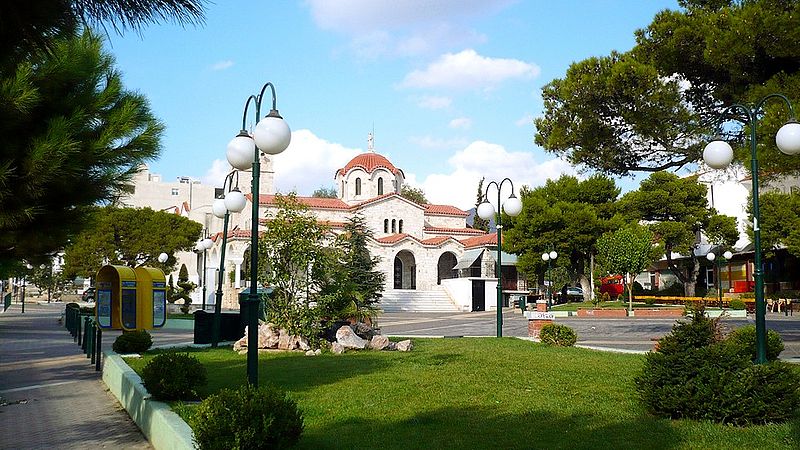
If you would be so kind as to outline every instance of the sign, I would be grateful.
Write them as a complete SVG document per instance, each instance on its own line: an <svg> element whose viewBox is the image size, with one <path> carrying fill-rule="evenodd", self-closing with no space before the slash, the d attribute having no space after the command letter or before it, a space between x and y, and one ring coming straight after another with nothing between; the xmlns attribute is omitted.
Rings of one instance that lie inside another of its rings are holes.
<svg viewBox="0 0 800 450"><path fill-rule="evenodd" d="M526 311L524 316L530 320L554 320L556 316L552 313L548 312L530 311Z"/></svg>

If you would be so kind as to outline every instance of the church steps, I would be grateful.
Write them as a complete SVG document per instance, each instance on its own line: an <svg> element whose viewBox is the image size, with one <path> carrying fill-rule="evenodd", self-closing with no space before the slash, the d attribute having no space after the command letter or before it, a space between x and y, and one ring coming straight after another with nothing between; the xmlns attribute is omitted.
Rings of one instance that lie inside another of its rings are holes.
<svg viewBox="0 0 800 450"><path fill-rule="evenodd" d="M454 304L445 290L438 285L435 290L431 291L403 290L390 290L384 291L380 304L380 308L384 311L389 312L454 312L459 311L458 307Z"/></svg>

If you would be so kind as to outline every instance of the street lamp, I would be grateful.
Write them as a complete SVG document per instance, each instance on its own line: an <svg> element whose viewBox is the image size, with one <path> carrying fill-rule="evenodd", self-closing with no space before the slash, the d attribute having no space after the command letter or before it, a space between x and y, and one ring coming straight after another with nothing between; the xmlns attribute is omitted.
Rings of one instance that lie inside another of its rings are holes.
<svg viewBox="0 0 800 450"><path fill-rule="evenodd" d="M225 178L223 184L223 192L227 191L223 198L219 198L215 200L212 206L212 212L216 218L224 218L223 227L217 288L212 331L212 347L215 348L218 346L221 322L221 305L223 294L222 289L224 277L225 261L225 253L227 242L228 227L230 212L240 213L246 206L246 200L243 194L239 191L238 184L238 171L232 170ZM234 176L236 180L236 187L233 186Z"/></svg>
<svg viewBox="0 0 800 450"><path fill-rule="evenodd" d="M485 191L483 201L477 208L477 213L479 217L485 220L489 220L495 216L495 209L488 199L488 190L493 184L497 190L497 197L498 211L502 205L502 211L512 217L518 216L522 209L522 203L514 194L513 182L508 178L504 178L499 184L493 181L488 184ZM497 337L502 337L502 327L503 323L502 308L502 267L501 263L502 245L502 214L497 214L497 222L496 226L497 234L497 263L496 267L497 285ZM502 185L507 181L511 186L511 194L505 203L501 203L501 191Z"/></svg>
<svg viewBox="0 0 800 450"><path fill-rule="evenodd" d="M203 257L202 266L203 273L202 274L202 310L206 310L206 258L207 252L213 245L213 241L207 237L207 228L203 232L205 237L196 243L195 249L198 253L202 252Z"/></svg>
<svg viewBox="0 0 800 450"><path fill-rule="evenodd" d="M722 297L721 278L720 267L721 259L717 259L715 253L710 252L705 256L709 261L714 262L716 259L716 281L718 293L718 298L719 302L717 306L722 307ZM733 255L730 251L724 251L722 260L723 258L726 262L731 259Z"/></svg>
<svg viewBox="0 0 800 450"><path fill-rule="evenodd" d="M169 257L167 253L162 253L164 252L160 253L158 257L158 261L163 264L166 263Z"/></svg>
<svg viewBox="0 0 800 450"><path fill-rule="evenodd" d="M541 256L542 260L547 262L548 266L547 269L547 273L546 277L550 278L551 261L555 260L558 256L557 252L553 250L553 251L543 253ZM550 281L550 285L548 289L548 310L552 305L552 278Z"/></svg>
<svg viewBox="0 0 800 450"><path fill-rule="evenodd" d="M226 152L226 156L230 164L236 169L245 170L252 168L252 193L251 240L250 289L247 301L249 305L247 348L247 368L248 382L253 386L258 386L257 317L259 300L256 285L258 273L258 224L260 169L260 151L270 155L279 154L287 148L291 140L291 130L277 111L275 87L269 82L263 85L258 95L250 95L247 99L244 107L241 130L238 135L229 142ZM257 123L252 135L246 129L247 111L252 100L255 106L255 119L259 120L264 93L269 86L272 96L272 107L269 113Z"/></svg>
<svg viewBox="0 0 800 450"><path fill-rule="evenodd" d="M766 362L766 328L765 321L766 309L763 290L763 269L761 260L762 254L760 239L760 219L758 185L757 136L757 126L760 115L764 112L763 107L766 101L775 98L782 100L790 111L791 119L779 129L776 135L776 143L780 151L788 155L794 155L800 153L800 124L794 120L794 111L791 103L785 95L775 93L767 95L752 107L744 104L734 104L726 109L726 113L737 109L745 115L744 119L737 120L750 128L751 169L752 181L753 221L754 247L756 318L756 363L761 364ZM730 145L720 138L716 138L706 146L703 152L703 158L707 165L715 169L721 169L727 167L733 159L733 151Z"/></svg>

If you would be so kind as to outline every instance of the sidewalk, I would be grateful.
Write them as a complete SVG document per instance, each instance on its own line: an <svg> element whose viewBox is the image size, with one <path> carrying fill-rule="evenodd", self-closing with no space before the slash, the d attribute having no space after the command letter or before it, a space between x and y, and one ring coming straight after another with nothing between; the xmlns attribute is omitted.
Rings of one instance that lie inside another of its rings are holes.
<svg viewBox="0 0 800 450"><path fill-rule="evenodd" d="M99 375L63 326L56 321L65 307L62 303L42 304L28 302L23 315L17 303L0 315L0 426L0 449L86 449L90 448L127 449L152 449L150 445L113 396L109 394ZM102 347L109 348L114 339L110 335Z"/></svg>

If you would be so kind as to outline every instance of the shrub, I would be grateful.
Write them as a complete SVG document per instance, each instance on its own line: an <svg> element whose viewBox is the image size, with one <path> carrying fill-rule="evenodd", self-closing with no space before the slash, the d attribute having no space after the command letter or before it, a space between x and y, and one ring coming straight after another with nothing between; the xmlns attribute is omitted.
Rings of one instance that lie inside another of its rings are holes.
<svg viewBox="0 0 800 450"><path fill-rule="evenodd" d="M299 439L303 430L303 417L295 402L287 397L285 393L270 386L257 388L246 385L235 390L224 389L201 402L190 421L194 434L195 443L199 449L278 449L292 447Z"/></svg>
<svg viewBox="0 0 800 450"><path fill-rule="evenodd" d="M747 327L731 334L728 339L720 340L719 322L699 314L700 306L690 321L676 325L671 334L660 340L658 352L647 353L643 370L634 380L637 392L644 405L654 414L675 419L682 418L712 421L737 425L759 424L783 421L791 418L800 404L800 374L783 362L775 361L761 365L754 365L752 361L755 343L754 327ZM775 334L770 345L775 346ZM774 357L778 355L773 346Z"/></svg>
<svg viewBox="0 0 800 450"><path fill-rule="evenodd" d="M656 302L656 298L654 297L648 297L644 298L644 303L649 306L653 306Z"/></svg>
<svg viewBox="0 0 800 450"><path fill-rule="evenodd" d="M118 336L111 347L115 352L123 354L136 353L141 353L147 351L152 345L152 339L150 334L145 330L139 330L135 331L124 331L122 335Z"/></svg>
<svg viewBox="0 0 800 450"><path fill-rule="evenodd" d="M737 310L742 310L746 309L746 305L744 301L742 299L738 298L734 298L730 300L729 305L730 309Z"/></svg>
<svg viewBox="0 0 800 450"><path fill-rule="evenodd" d="M738 329L729 334L725 342L735 347L739 352L747 357L751 360L755 360L756 356L756 329L754 325L749 325ZM781 337L775 330L767 330L766 357L769 361L776 360L780 354L784 349L784 345Z"/></svg>
<svg viewBox="0 0 800 450"><path fill-rule="evenodd" d="M577 334L573 329L565 325L559 324L551 323L543 326L539 335L541 342L550 345L569 347L575 345L577 338Z"/></svg>
<svg viewBox="0 0 800 450"><path fill-rule="evenodd" d="M142 378L144 385L154 398L162 400L194 399L198 397L197 388L204 386L207 381L206 369L197 358L186 353L171 351L156 356L146 364L142 371Z"/></svg>
<svg viewBox="0 0 800 450"><path fill-rule="evenodd" d="M613 300L608 292L602 292L600 295L599 300L600 298L600 302L609 302Z"/></svg>

